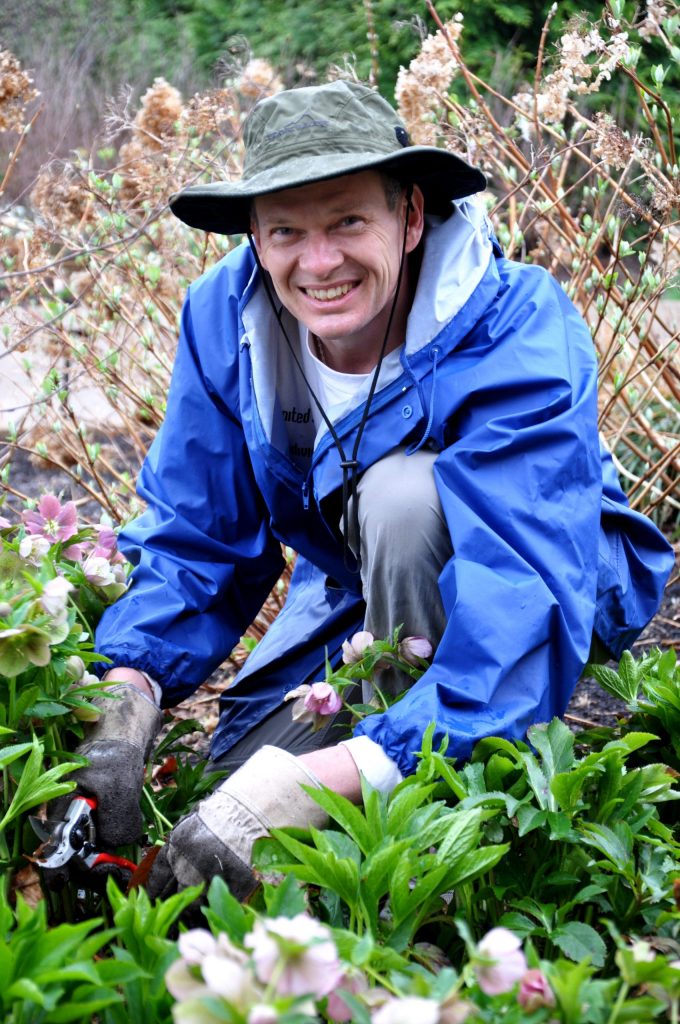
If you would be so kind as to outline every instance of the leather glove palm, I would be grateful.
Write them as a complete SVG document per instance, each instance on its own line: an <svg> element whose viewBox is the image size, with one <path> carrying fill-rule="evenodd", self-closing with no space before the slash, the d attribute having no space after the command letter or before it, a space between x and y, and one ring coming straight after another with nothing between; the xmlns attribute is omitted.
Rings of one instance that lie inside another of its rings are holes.
<svg viewBox="0 0 680 1024"><path fill-rule="evenodd" d="M77 792L96 799L97 847L110 850L139 841L143 833L143 821L140 805L146 763L162 723L162 715L159 709L132 684L122 683L108 688L114 698L104 697L97 702L102 712L100 718L90 729L86 740L76 748L76 753L88 759L89 765L73 772L70 778L77 783ZM71 875L81 876L74 864L68 862L64 867L45 871L45 877L49 888L60 888ZM63 818L73 798L72 794L54 801L49 808L49 818L56 820ZM96 881L91 870L87 876L92 882Z"/></svg>
<svg viewBox="0 0 680 1024"><path fill-rule="evenodd" d="M223 877L235 897L240 900L247 898L258 883L250 867L253 842L277 827L324 827L328 819L321 807L302 789L301 785L320 787L319 779L288 751L265 745L174 827L166 844L160 851L149 874L147 889L151 897L167 897L177 890L211 880L216 874Z"/></svg>

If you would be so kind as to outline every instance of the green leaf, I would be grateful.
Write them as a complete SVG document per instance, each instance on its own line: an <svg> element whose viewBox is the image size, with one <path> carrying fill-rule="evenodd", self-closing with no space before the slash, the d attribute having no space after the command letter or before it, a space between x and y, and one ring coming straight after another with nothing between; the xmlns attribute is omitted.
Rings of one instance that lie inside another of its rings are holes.
<svg viewBox="0 0 680 1024"><path fill-rule="evenodd" d="M573 751L574 743L574 735L566 724L558 718L553 718L549 724L541 723L529 728L527 735L529 740L541 756L544 773L549 783L556 774L567 771L572 768L574 761Z"/></svg>
<svg viewBox="0 0 680 1024"><path fill-rule="evenodd" d="M626 877L634 874L634 863L631 864L633 840L631 831L624 822L617 822L615 828L597 823L583 824L579 829L583 842L597 849Z"/></svg>
<svg viewBox="0 0 680 1024"><path fill-rule="evenodd" d="M307 910L307 901L305 891L293 875L287 875L282 882L275 885L264 882L264 896L268 917L282 916L291 918ZM230 929L229 934L234 937Z"/></svg>
<svg viewBox="0 0 680 1024"><path fill-rule="evenodd" d="M77 766L71 763L57 765L48 770L41 771L43 763L43 746L34 735L29 757L25 765L12 800L0 824L0 832L13 820L28 809L72 791L75 787L75 783L61 783L57 781L64 775L74 770Z"/></svg>
<svg viewBox="0 0 680 1024"><path fill-rule="evenodd" d="M208 906L203 911L214 932L225 931L235 942L240 943L252 927L253 916L252 911L245 907L232 896L225 881L219 876L215 876L210 883L207 895Z"/></svg>
<svg viewBox="0 0 680 1024"><path fill-rule="evenodd" d="M0 768L6 767L27 752L33 749L33 743L22 743L8 746L0 749Z"/></svg>
<svg viewBox="0 0 680 1024"><path fill-rule="evenodd" d="M344 797L324 787L320 789L310 786L301 786L328 814L331 818L340 824L366 855L381 837L372 835L365 817L359 808Z"/></svg>
<svg viewBox="0 0 680 1024"><path fill-rule="evenodd" d="M531 804L523 804L517 808L516 815L519 827L518 830L519 837L522 837L537 828L541 827L545 824L547 817L547 811L537 808Z"/></svg>
<svg viewBox="0 0 680 1024"><path fill-rule="evenodd" d="M446 877L446 889L452 889L461 884L474 880L488 871L500 861L510 848L510 844L499 844L492 846L479 848L462 856L454 867Z"/></svg>
<svg viewBox="0 0 680 1024"><path fill-rule="evenodd" d="M504 913L498 921L498 925L506 928L510 930L523 940L527 937L535 932L537 928L536 922L525 915L518 912L513 911Z"/></svg>
<svg viewBox="0 0 680 1024"><path fill-rule="evenodd" d="M580 922L571 921L554 928L550 935L551 941L571 960L578 962L588 959L596 968L604 965L606 954L606 946L602 938L590 925Z"/></svg>
<svg viewBox="0 0 680 1024"><path fill-rule="evenodd" d="M437 853L438 859L445 860L450 863L460 858L478 845L482 815L481 810L461 811L454 814L449 820L449 827L440 844Z"/></svg>

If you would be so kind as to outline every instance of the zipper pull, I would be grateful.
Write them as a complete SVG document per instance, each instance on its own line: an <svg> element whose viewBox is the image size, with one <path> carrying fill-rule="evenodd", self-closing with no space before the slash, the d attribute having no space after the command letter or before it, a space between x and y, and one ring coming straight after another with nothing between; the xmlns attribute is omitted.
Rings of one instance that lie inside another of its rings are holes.
<svg viewBox="0 0 680 1024"><path fill-rule="evenodd" d="M309 488L307 480L305 480L302 485L302 492L303 508L306 512L309 508Z"/></svg>

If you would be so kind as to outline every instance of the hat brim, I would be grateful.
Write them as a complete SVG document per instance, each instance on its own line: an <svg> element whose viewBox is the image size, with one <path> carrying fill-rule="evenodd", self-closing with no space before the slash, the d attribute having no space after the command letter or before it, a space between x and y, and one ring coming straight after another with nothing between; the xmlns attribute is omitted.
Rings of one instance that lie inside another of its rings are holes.
<svg viewBox="0 0 680 1024"><path fill-rule="evenodd" d="M400 180L417 184L424 193L426 213L445 214L450 202L485 190L486 179L482 172L448 151L429 147L411 146L389 154L338 153L315 157L298 157L246 179L189 186L169 198L172 213L189 226L220 234L243 234L249 230L252 200L258 196L303 186L343 175L375 169L392 175Z"/></svg>

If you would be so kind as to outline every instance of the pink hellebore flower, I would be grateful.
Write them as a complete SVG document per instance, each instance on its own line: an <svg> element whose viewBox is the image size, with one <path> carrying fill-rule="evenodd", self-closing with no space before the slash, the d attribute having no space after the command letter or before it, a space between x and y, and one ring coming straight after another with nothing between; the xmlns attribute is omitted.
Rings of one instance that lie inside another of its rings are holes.
<svg viewBox="0 0 680 1024"><path fill-rule="evenodd" d="M28 533L32 535L40 535L48 539L51 544L65 541L77 533L77 513L74 501L68 501L62 506L58 498L48 493L41 498L36 509L24 511L22 517Z"/></svg>
<svg viewBox="0 0 680 1024"><path fill-rule="evenodd" d="M432 645L426 637L422 636L411 636L403 639L398 645L398 654L402 660L412 665L418 666L420 659L428 659L432 656L433 650Z"/></svg>
<svg viewBox="0 0 680 1024"><path fill-rule="evenodd" d="M256 921L252 932L245 937L244 945L251 949L257 978L267 985L274 976L278 979L276 986L278 994L296 996L307 995L317 998L329 994L338 984L342 976L342 970L335 945L328 928L305 914L299 914L292 918L280 917Z"/></svg>
<svg viewBox="0 0 680 1024"><path fill-rule="evenodd" d="M526 971L521 979L518 994L518 1003L530 1013L542 1007L553 1007L555 1003L555 997L545 976L539 969L532 968Z"/></svg>
<svg viewBox="0 0 680 1024"><path fill-rule="evenodd" d="M336 713L342 708L342 699L330 684L318 682L311 685L303 684L288 692L284 697L284 701L294 700L292 708L292 721L304 723L308 722L312 723L312 731L317 731L323 724L323 718Z"/></svg>
<svg viewBox="0 0 680 1024"><path fill-rule="evenodd" d="M304 698L304 704L308 711L324 716L336 714L342 707L342 699L335 689L329 684L324 682L317 682L312 684L309 692Z"/></svg>
<svg viewBox="0 0 680 1024"><path fill-rule="evenodd" d="M342 645L343 657L344 664L353 664L361 660L365 653L367 648L371 646L374 642L374 636L368 631L359 631L353 635L350 640L345 640Z"/></svg>
<svg viewBox="0 0 680 1024"><path fill-rule="evenodd" d="M478 944L478 951L481 956L491 962L487 964L476 963L475 971L479 985L484 993L491 996L509 992L527 971L527 963L521 947L521 940L507 928L498 927L489 931Z"/></svg>
<svg viewBox="0 0 680 1024"><path fill-rule="evenodd" d="M327 1005L327 1013L331 1020L340 1024L352 1021L352 1012L337 989L344 990L352 994L358 994L366 991L368 987L367 981L363 974L357 972L349 974L345 973L340 979L335 989L329 994Z"/></svg>

